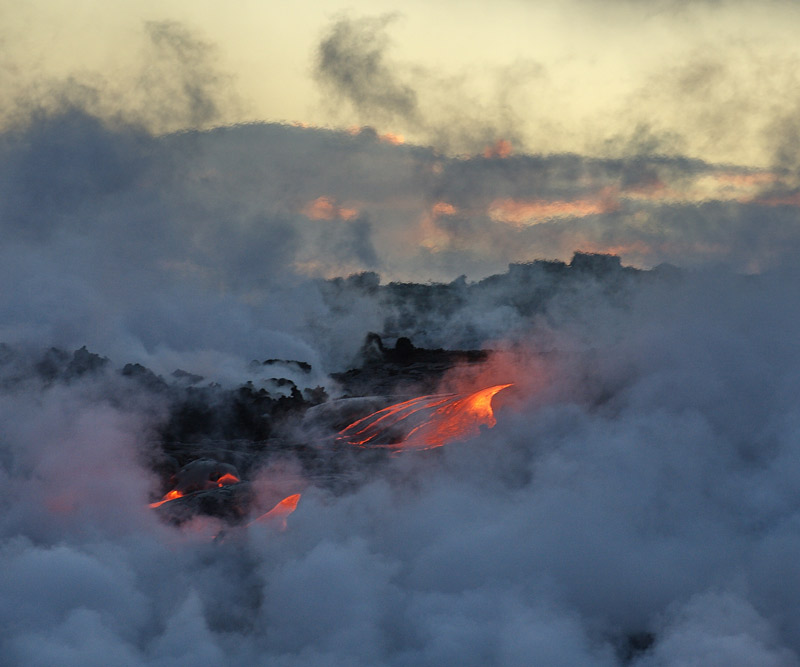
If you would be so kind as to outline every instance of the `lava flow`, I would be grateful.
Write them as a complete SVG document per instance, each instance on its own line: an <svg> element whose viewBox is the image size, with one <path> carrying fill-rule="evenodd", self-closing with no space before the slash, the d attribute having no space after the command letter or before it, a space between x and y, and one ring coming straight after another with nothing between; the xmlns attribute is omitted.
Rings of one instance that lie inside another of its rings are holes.
<svg viewBox="0 0 800 667"><path fill-rule="evenodd" d="M216 483L218 487L222 487L226 485L231 484L237 483L240 481L239 478L229 473L227 473L219 478Z"/></svg>
<svg viewBox="0 0 800 667"><path fill-rule="evenodd" d="M171 490L166 494L161 501L156 502L149 504L149 507L156 508L162 505L167 502L183 497L183 493L177 490Z"/></svg>
<svg viewBox="0 0 800 667"><path fill-rule="evenodd" d="M294 512L302 495L298 493L287 497L281 501L269 511L250 522L247 526L257 523L267 522L275 520L280 522L281 530L285 530L287 526L286 518Z"/></svg>
<svg viewBox="0 0 800 667"><path fill-rule="evenodd" d="M359 447L401 449L427 449L439 447L451 441L477 435L480 424L492 428L496 423L492 408L492 398L500 391L512 385L504 384L489 387L470 394L452 394L426 395L398 403L373 413L351 424L339 432L337 440Z"/></svg>

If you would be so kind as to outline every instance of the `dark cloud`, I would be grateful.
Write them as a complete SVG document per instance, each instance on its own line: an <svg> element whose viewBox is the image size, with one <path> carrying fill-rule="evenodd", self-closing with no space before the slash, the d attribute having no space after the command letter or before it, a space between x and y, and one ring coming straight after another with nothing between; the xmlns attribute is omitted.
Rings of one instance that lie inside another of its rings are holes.
<svg viewBox="0 0 800 667"><path fill-rule="evenodd" d="M240 298L256 303L278 289L291 290L307 277L380 269L387 279L424 278L450 281L465 272L473 280L504 269L508 263L546 257L568 259L575 249L621 252L626 260L650 266L665 262L694 267L710 262L748 271L791 266L797 246L797 206L790 185L778 173L721 167L679 158L589 159L574 155L448 159L426 148L389 145L368 132L361 135L274 125L255 125L155 138L136 127L112 125L74 107L62 113L41 113L24 128L8 132L2 137L4 278L18 289L5 295L3 304L18 336L61 330L63 346L103 345L127 326L147 335L146 350L163 334L176 344L208 335L196 322L202 319L203 300L213 295L216 312L230 314L241 309ZM247 308L229 321L260 328L268 314ZM83 320L92 333L66 320L74 303L95 312ZM308 211L320 197L333 202L324 219ZM299 305L291 308L293 326L302 327L308 316ZM162 303L148 299L153 292L166 294ZM92 324L105 317L113 328ZM168 315L174 298L181 305Z"/></svg>
<svg viewBox="0 0 800 667"><path fill-rule="evenodd" d="M366 17L357 19L341 18L333 23L319 45L315 66L315 76L325 88L339 99L349 101L358 113L366 119L378 117L391 121L396 117L413 123L418 112L416 94L410 86L399 80L394 67L387 62L385 51L388 45L388 39L384 31L389 22L395 18L392 14L376 18Z"/></svg>
<svg viewBox="0 0 800 667"><path fill-rule="evenodd" d="M311 221L298 212L303 204L326 191L315 177L295 174L302 196L283 192L287 163L265 160L251 149L248 159L252 167L229 169L217 158L215 138L184 135L158 139L135 128L116 128L74 107L62 113L41 113L24 128L4 134L0 148L4 186L2 209L4 281L17 287L4 293L0 306L6 316L5 340L50 338L57 331L55 343L78 347L85 342L102 348L107 344L142 345L151 352L164 335L180 348L209 331L199 323L212 315L230 323L219 329L263 328L252 342L268 334L269 310L257 312L239 301L245 294L252 298L297 284L296 261L322 258L322 269L373 267L378 262L369 221L364 217L349 221ZM305 315L295 308L295 324L301 326ZM66 322L76 310L84 313L85 318ZM231 343L250 335L243 330L231 338ZM335 152L324 139L318 150ZM293 133L283 127L280 136ZM232 134L249 134L246 128Z"/></svg>
<svg viewBox="0 0 800 667"><path fill-rule="evenodd" d="M336 105L346 102L355 112L358 122L370 125L387 126L393 130L412 133L444 151L479 151L501 138L518 142L520 119L515 110L518 93L527 82L540 80L544 75L543 67L536 62L520 61L493 71L490 76L493 90L490 101L469 91L475 73L471 71L448 76L431 68L393 60L390 55L390 42L386 31L396 15L387 15L379 17L344 17L334 20L319 43L313 74L322 87L328 100L333 99ZM328 101L329 110L343 117L342 111Z"/></svg>

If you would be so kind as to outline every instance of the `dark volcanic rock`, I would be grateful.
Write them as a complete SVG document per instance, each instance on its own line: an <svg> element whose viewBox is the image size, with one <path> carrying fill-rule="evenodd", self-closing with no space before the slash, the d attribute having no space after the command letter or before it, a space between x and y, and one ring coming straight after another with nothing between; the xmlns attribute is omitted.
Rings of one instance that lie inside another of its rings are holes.
<svg viewBox="0 0 800 667"><path fill-rule="evenodd" d="M66 351L56 348L50 348L36 365L35 368L41 378L46 381L53 381L63 374L65 368L69 360L69 356Z"/></svg>
<svg viewBox="0 0 800 667"><path fill-rule="evenodd" d="M121 372L121 376L132 379L139 383L145 388L155 392L164 392L169 388L168 384L159 376L158 376L149 369L142 365L137 363L131 364L129 363L124 366Z"/></svg>
<svg viewBox="0 0 800 667"><path fill-rule="evenodd" d="M592 274L597 277L602 277L616 273L622 270L621 262L621 258L615 255L591 253L579 252L575 252L570 264L570 268L578 271Z"/></svg>
<svg viewBox="0 0 800 667"><path fill-rule="evenodd" d="M248 515L254 498L254 494L251 486L247 481L218 487L196 491L154 508L167 521L178 524L200 514L217 517L235 523L240 521Z"/></svg>
<svg viewBox="0 0 800 667"><path fill-rule="evenodd" d="M302 431L317 434L321 437L329 436L343 429L358 419L389 406L397 400L384 396L345 397L309 408L305 413L302 422Z"/></svg>
<svg viewBox="0 0 800 667"><path fill-rule="evenodd" d="M507 307L523 318L544 315L559 296L580 293L588 286L590 293L600 293L618 303L625 303L632 287L651 273L622 265L619 256L576 251L570 263L557 260L540 260L510 264L506 273L489 276L471 284L463 276L449 283L432 283L424 284L397 282L381 285L379 276L373 273L352 275L348 278L338 278L322 282L319 287L324 300L332 313L345 313L352 309L353 300L371 304L382 318L381 331L385 338L407 337L429 348L435 348L446 343L435 333L443 331L442 322L462 319L464 327L445 327L448 333L447 346L465 349L479 346L485 338L472 330L470 313L477 307L490 310Z"/></svg>
<svg viewBox="0 0 800 667"><path fill-rule="evenodd" d="M263 388L257 389L249 383L236 389L228 390L213 386L202 388L190 387L176 396L170 411L170 418L160 431L165 442L181 442L200 441L208 439L262 441L268 439L272 433L274 422L294 413L301 413L311 404L292 383L291 395L274 397Z"/></svg>
<svg viewBox="0 0 800 667"><path fill-rule="evenodd" d="M301 361L291 360L269 359L262 362L262 365L266 366L281 365L298 370L304 373L311 373L312 367L309 363Z"/></svg>
<svg viewBox="0 0 800 667"><path fill-rule="evenodd" d="M422 394L434 392L445 373L458 365L477 364L486 361L490 352L483 350L452 350L416 348L408 337L399 337L393 349L385 347L380 336L369 332L360 353L364 365L341 373L332 374L333 378L340 383L347 396L401 395L407 392Z"/></svg>
<svg viewBox="0 0 800 667"><path fill-rule="evenodd" d="M188 372L181 369L177 369L170 375L182 384L191 385L195 385L203 381L205 377Z"/></svg>
<svg viewBox="0 0 800 667"><path fill-rule="evenodd" d="M70 354L63 350L56 348L50 348L35 365L35 370L42 379L48 382L59 380L68 380L100 371L110 363L108 358L89 352L85 346Z"/></svg>
<svg viewBox="0 0 800 667"><path fill-rule="evenodd" d="M78 377L90 373L94 373L106 367L109 363L109 359L88 351L85 345L73 353L72 358L67 365L66 372L66 377Z"/></svg>

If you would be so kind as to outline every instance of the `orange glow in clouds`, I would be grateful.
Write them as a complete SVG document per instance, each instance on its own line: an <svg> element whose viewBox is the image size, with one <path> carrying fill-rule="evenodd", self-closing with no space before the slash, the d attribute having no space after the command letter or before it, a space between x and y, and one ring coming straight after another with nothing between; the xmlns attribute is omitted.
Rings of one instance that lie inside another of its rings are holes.
<svg viewBox="0 0 800 667"><path fill-rule="evenodd" d="M378 140L384 143L395 145L401 145L405 143L405 139L404 136L398 133L386 132L385 133L377 135ZM359 126L350 126L346 131L353 136L357 136L366 130L371 132L374 131L372 128Z"/></svg>
<svg viewBox="0 0 800 667"><path fill-rule="evenodd" d="M306 205L300 212L310 219L317 220L332 220L337 219L350 220L358 217L358 210L339 206L334 199L326 196L321 196Z"/></svg>
<svg viewBox="0 0 800 667"><path fill-rule="evenodd" d="M611 212L618 208L618 204L606 196L595 199L581 199L572 201L562 200L547 200L543 199L523 200L507 198L494 200L488 207L488 215L494 221L509 224L520 227L538 224L556 219L573 218L579 218Z"/></svg>
<svg viewBox="0 0 800 667"><path fill-rule="evenodd" d="M512 145L508 140L502 139L498 139L494 144L485 148L482 154L484 158L506 158L510 156L512 152Z"/></svg>
<svg viewBox="0 0 800 667"><path fill-rule="evenodd" d="M400 145L405 143L405 139L403 135L389 132L379 135L379 139L384 142L395 145Z"/></svg>
<svg viewBox="0 0 800 667"><path fill-rule="evenodd" d="M457 208L453 205L444 201L440 201L435 203L432 208L432 214L436 217L443 215L451 216L457 214Z"/></svg>
<svg viewBox="0 0 800 667"><path fill-rule="evenodd" d="M768 206L789 206L800 207L800 192L795 192L795 193L783 195L775 195L762 198L757 203Z"/></svg>
<svg viewBox="0 0 800 667"><path fill-rule="evenodd" d="M429 212L424 213L420 221L420 225L419 229L421 234L420 245L434 252L437 252L448 247L450 243L450 233L440 227L436 223L437 219L447 216L452 216L457 214L458 210L453 204L443 201L437 201L431 208Z"/></svg>
<svg viewBox="0 0 800 667"><path fill-rule="evenodd" d="M760 194L764 189L775 184L778 180L775 173L763 171L744 172L726 171L698 174L690 180L676 182L670 185L661 180L626 188L621 193L621 198L626 200L650 202L661 204L696 204L712 201L733 201L743 203L757 201Z"/></svg>

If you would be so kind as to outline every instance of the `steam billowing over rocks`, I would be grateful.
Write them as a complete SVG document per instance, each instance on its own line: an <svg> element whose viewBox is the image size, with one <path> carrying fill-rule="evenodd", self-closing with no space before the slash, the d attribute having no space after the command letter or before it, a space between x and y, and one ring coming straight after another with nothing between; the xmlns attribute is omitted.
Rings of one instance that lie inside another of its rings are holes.
<svg viewBox="0 0 800 667"><path fill-rule="evenodd" d="M382 287L376 274L362 274L319 284L325 299L335 307L354 293L374 299L376 309L387 314L384 326L394 345L385 344L382 335L368 331L350 369L331 373L329 388L303 385L313 372L308 361L275 359L253 360L246 367L252 377L237 386L225 386L180 368L163 377L137 362L115 368L109 359L82 347L70 353L57 347L40 352L2 345L2 383L7 389L34 380L42 390L83 380L110 381L125 394L144 396L163 411L159 420L151 425L149 446L139 453L143 462L159 476L161 495L174 488L182 496L157 507L160 514L178 523L199 515L209 515L240 523L249 515L254 497L247 481L276 458L298 462L308 477L337 482L338 463L324 460L318 443L308 442L308 435L332 448L333 435L353 421L404 397L436 393L446 375L457 368L477 367L488 361L492 350L427 349L415 346L409 337L395 335L409 329L415 336L435 340L431 322L469 308L475 301L515 309L520 318L546 313L548 299L588 280L602 282L604 292L619 293L625 280L634 279L641 272L621 266L618 257L577 253L570 264L550 261L511 266L508 274L493 276L471 285L462 279L450 284L391 283ZM217 485L217 480L229 474L235 477L237 483ZM281 377L281 371L296 378Z"/></svg>
<svg viewBox="0 0 800 667"><path fill-rule="evenodd" d="M800 661L800 537L800 376L797 206L792 174L661 156L591 158L574 155L445 156L428 147L388 144L375 131L348 132L264 124L155 136L120 118L100 119L73 102L22 121L0 136L0 552L0 656L10 665L204 664L337 665L797 665ZM434 393L453 395L510 383L492 402L498 423L430 451L364 448L336 436L346 425L396 402ZM265 521L256 520L299 493L299 503ZM619 247L624 258L595 252Z"/></svg>
<svg viewBox="0 0 800 667"><path fill-rule="evenodd" d="M531 658L551 664L667 664L724 659L727 664L795 665L799 634L791 574L797 482L796 393L800 354L785 334L800 300L794 283L779 275L750 276L624 267L616 257L578 253L570 263L539 260L475 282L381 284L375 273L315 283L332 319L327 334L335 337L335 319L368 304L374 314L348 362L323 374L308 359L244 359L236 373L214 378L191 366L157 372L138 362L112 359L85 347L72 350L5 344L0 349L3 495L2 648L13 664L95 663L110 650L134 665L187 659L199 645L206 656L282 664L527 664ZM514 395L499 404L497 427L439 449L397 456L345 446L333 436L348 423L398 400L500 375L515 384ZM251 522L293 492L303 497L285 525ZM182 496L159 505L155 502L172 489Z"/></svg>

